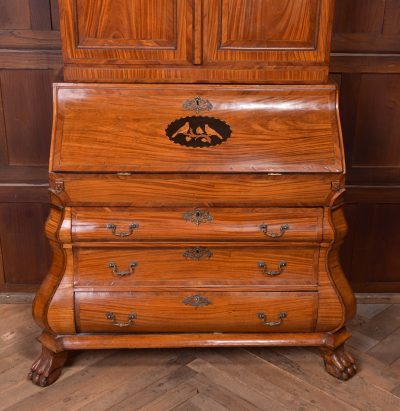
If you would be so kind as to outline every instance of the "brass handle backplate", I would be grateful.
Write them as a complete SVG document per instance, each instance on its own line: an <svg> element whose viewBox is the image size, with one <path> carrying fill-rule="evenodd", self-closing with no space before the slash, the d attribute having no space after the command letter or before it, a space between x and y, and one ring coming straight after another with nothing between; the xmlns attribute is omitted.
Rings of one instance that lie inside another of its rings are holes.
<svg viewBox="0 0 400 411"><path fill-rule="evenodd" d="M257 312L257 317L261 320L263 325L271 327L278 326L283 324L285 318L287 318L287 312L280 312L279 315L279 321L267 321L267 315L263 312L259 312L258 314Z"/></svg>
<svg viewBox="0 0 400 411"><path fill-rule="evenodd" d="M285 224L281 226L280 231L279 233L272 232L268 232L268 225L266 224L261 224L259 227L262 232L269 237L274 238L278 238L283 237L287 230L291 229L290 228L288 224Z"/></svg>
<svg viewBox="0 0 400 411"><path fill-rule="evenodd" d="M129 231L127 232L117 232L117 226L114 224L107 224L106 227L107 229L111 230L112 234L118 237L123 238L127 237L133 234L134 230L138 229L139 228L139 224L133 223L129 225Z"/></svg>
<svg viewBox="0 0 400 411"><path fill-rule="evenodd" d="M134 324L134 320L137 318L137 314L136 313L132 313L128 314L128 322L118 322L114 313L112 312L107 312L105 316L106 316L107 319L112 321L112 325L118 327L126 327L130 326Z"/></svg>
<svg viewBox="0 0 400 411"><path fill-rule="evenodd" d="M213 303L206 297L204 297L200 295L195 295L187 297L181 302L186 305L190 305L196 307L196 308L201 307L207 306Z"/></svg>
<svg viewBox="0 0 400 411"><path fill-rule="evenodd" d="M129 265L129 270L127 271L123 271L119 272L118 269L117 264L114 262L109 262L107 267L111 269L113 274L117 276L124 277L133 274L135 267L139 266L137 262L131 262Z"/></svg>
<svg viewBox="0 0 400 411"><path fill-rule="evenodd" d="M279 262L278 266L278 270L268 270L267 265L264 261L260 261L257 265L261 270L263 274L270 276L277 276L281 274L285 271L285 268L287 267L287 263L288 262L284 261Z"/></svg>

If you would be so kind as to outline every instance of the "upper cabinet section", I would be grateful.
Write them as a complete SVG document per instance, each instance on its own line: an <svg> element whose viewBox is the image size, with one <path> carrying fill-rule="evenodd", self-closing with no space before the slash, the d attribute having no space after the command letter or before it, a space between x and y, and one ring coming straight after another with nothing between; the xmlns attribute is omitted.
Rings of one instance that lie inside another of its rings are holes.
<svg viewBox="0 0 400 411"><path fill-rule="evenodd" d="M60 7L66 80L79 81L225 83L322 83L327 81L334 0L60 0Z"/></svg>

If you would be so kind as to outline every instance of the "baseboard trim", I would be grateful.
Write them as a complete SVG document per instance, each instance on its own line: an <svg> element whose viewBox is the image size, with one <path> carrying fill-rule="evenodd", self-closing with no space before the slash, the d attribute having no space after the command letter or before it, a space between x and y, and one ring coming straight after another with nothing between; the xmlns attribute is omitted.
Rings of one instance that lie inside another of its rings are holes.
<svg viewBox="0 0 400 411"><path fill-rule="evenodd" d="M355 295L358 304L400 304L400 293L356 293Z"/></svg>
<svg viewBox="0 0 400 411"><path fill-rule="evenodd" d="M356 293L355 296L358 304L400 304L400 293ZM0 304L23 304L32 303L35 295L34 293L12 292L0 292Z"/></svg>
<svg viewBox="0 0 400 411"><path fill-rule="evenodd" d="M28 304L32 303L33 300L35 295L34 293L14 292L7 292L5 293L0 293L0 304Z"/></svg>

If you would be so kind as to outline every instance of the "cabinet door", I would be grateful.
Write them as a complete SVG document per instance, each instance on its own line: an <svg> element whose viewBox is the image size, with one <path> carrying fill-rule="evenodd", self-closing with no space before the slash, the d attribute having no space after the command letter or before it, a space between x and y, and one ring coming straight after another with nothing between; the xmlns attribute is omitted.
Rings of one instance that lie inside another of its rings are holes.
<svg viewBox="0 0 400 411"><path fill-rule="evenodd" d="M262 71L271 66L279 68L283 66L295 66L297 71L300 65L303 69L312 70L324 69L327 74L333 9L333 0L204 0L206 13L204 19L204 64L220 66L225 64L227 68L250 68Z"/></svg>
<svg viewBox="0 0 400 411"><path fill-rule="evenodd" d="M60 0L61 30L63 38L64 56L65 63L78 63L94 65L121 65L150 64L154 65L171 64L186 64L191 60L192 47L187 45L191 43L191 31L187 29L192 25L192 10L191 1L187 0Z"/></svg>

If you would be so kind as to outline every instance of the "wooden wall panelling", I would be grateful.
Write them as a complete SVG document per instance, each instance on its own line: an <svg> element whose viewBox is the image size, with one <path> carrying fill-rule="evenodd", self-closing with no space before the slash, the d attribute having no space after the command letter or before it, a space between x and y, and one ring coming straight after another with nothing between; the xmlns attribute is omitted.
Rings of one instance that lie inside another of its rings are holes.
<svg viewBox="0 0 400 411"><path fill-rule="evenodd" d="M334 27L332 63L331 68L341 86L341 114L346 151L347 177L346 213L349 225L349 234L342 250L342 260L344 269L351 281L354 290L360 292L400 292L400 261L398 257L400 224L400 141L398 137L400 126L400 0L337 0Z"/></svg>
<svg viewBox="0 0 400 411"><path fill-rule="evenodd" d="M358 53L362 52L379 53L383 52L388 53L400 53L399 28L399 22L397 18L399 14L400 5L398 0L336 0L336 13L334 26L333 45L333 51L338 52L353 52Z"/></svg>
<svg viewBox="0 0 400 411"><path fill-rule="evenodd" d="M35 203L4 203L0 205L0 232L1 250L3 259L4 281L7 286L15 284L36 284L41 281L47 271L50 258L47 241L42 234L43 229L48 210L47 204Z"/></svg>
<svg viewBox="0 0 400 411"><path fill-rule="evenodd" d="M9 166L42 166L47 168L51 129L52 95L51 85L54 79L54 72L50 70L1 70L0 75L0 82L3 101L3 112L6 132L8 159ZM40 110L35 106L40 105Z"/></svg>
<svg viewBox="0 0 400 411"><path fill-rule="evenodd" d="M400 74L364 74L354 73L352 74L343 74L341 82L341 104L343 129L346 136L347 170L347 183L351 185L360 184L377 185L400 184L400 142L398 137L400 128Z"/></svg>
<svg viewBox="0 0 400 411"><path fill-rule="evenodd" d="M49 262L49 248L43 233L44 223L48 210L47 173L52 110L51 83L60 78L61 58L59 33L55 30L58 26L57 7L56 1L38 0L1 0L0 5L0 291L28 291L36 287L46 273Z"/></svg>
<svg viewBox="0 0 400 411"><path fill-rule="evenodd" d="M399 256L400 244L400 204L358 204L354 224L355 224L354 231L353 258L351 270L352 274L352 281L356 290L364 292L400 292L400 260Z"/></svg>

